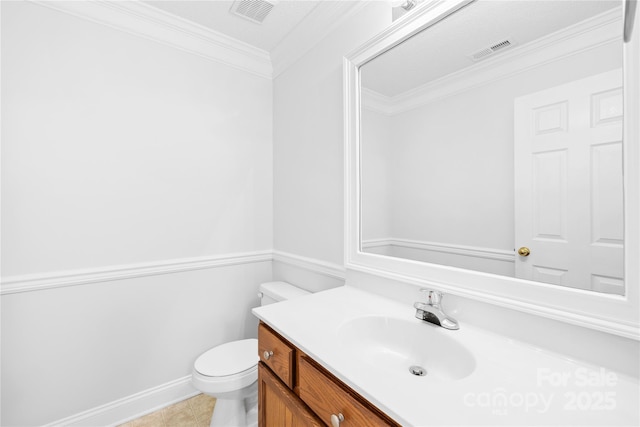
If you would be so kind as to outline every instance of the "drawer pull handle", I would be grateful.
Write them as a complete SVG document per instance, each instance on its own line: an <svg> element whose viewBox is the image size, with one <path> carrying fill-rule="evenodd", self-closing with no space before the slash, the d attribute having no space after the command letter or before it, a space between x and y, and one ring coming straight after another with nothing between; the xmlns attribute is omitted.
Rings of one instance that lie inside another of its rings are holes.
<svg viewBox="0 0 640 427"><path fill-rule="evenodd" d="M331 416L331 423L332 427L339 427L340 425L344 420L345 419L342 413L338 413L337 415L333 414Z"/></svg>
<svg viewBox="0 0 640 427"><path fill-rule="evenodd" d="M264 351L263 356L265 360L269 360L273 355L273 351Z"/></svg>

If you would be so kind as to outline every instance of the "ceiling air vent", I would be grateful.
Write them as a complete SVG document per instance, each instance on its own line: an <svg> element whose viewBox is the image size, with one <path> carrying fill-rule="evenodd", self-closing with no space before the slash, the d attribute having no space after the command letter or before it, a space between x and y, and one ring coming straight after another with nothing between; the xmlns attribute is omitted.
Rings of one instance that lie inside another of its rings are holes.
<svg viewBox="0 0 640 427"><path fill-rule="evenodd" d="M275 1L261 0L235 0L231 7L230 12L236 15L256 23L261 24L274 7Z"/></svg>
<svg viewBox="0 0 640 427"><path fill-rule="evenodd" d="M469 55L474 61L478 61L483 59L497 52L513 46L515 45L515 41L507 39L502 41L501 41L490 46L482 49L470 55Z"/></svg>

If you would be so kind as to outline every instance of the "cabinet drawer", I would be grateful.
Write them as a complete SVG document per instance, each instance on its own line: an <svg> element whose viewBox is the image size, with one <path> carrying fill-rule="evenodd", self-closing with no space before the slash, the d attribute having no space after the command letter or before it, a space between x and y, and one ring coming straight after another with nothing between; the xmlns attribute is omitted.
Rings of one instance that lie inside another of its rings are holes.
<svg viewBox="0 0 640 427"><path fill-rule="evenodd" d="M345 419L338 424L342 427L375 426L396 426L397 424L387 419L374 409L368 408L356 398L340 384L331 376L310 362L307 356L300 356L298 362L299 396L318 416L323 422L331 426L331 416L341 414Z"/></svg>
<svg viewBox="0 0 640 427"><path fill-rule="evenodd" d="M260 360L272 370L289 388L293 388L293 378L294 348L276 333L261 323L258 330L259 352Z"/></svg>

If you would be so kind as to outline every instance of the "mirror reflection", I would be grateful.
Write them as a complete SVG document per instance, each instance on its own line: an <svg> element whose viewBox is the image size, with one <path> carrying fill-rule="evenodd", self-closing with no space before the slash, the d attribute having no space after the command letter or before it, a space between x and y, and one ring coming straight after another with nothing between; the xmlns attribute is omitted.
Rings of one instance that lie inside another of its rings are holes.
<svg viewBox="0 0 640 427"><path fill-rule="evenodd" d="M361 251L606 293L624 294L623 261L623 186L622 9L620 1L489 1L478 0L361 66Z"/></svg>

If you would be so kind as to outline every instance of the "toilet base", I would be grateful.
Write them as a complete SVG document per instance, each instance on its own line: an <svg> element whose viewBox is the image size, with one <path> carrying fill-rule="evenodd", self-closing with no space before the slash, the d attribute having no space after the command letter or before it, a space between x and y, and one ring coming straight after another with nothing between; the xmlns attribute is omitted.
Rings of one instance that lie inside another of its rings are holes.
<svg viewBox="0 0 640 427"><path fill-rule="evenodd" d="M244 399L223 399L217 398L210 425L210 427L257 427L258 421L258 406L257 397L251 397Z"/></svg>
<svg viewBox="0 0 640 427"><path fill-rule="evenodd" d="M244 402L243 400L235 399L231 400L225 399L217 399L211 420L210 427L221 427L225 426L232 427L246 427L246 412Z"/></svg>
<svg viewBox="0 0 640 427"><path fill-rule="evenodd" d="M245 399L246 417L246 422L247 427L258 427L258 398L257 394L252 396Z"/></svg>

